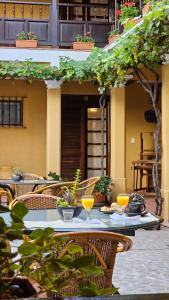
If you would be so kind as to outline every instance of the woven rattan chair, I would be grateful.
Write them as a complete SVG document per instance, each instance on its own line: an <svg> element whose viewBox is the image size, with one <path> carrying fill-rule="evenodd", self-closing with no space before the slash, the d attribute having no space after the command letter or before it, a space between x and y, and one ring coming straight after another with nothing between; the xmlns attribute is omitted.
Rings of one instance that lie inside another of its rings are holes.
<svg viewBox="0 0 169 300"><path fill-rule="evenodd" d="M3 204L10 204L13 200L12 194L11 194L10 190L5 190L2 188L0 188L0 203Z"/></svg>
<svg viewBox="0 0 169 300"><path fill-rule="evenodd" d="M30 209L40 209L44 208L45 209L56 208L57 204L58 197L52 195L38 194L27 194L25 195L19 196L17 197L10 203L9 208L12 209L12 208L15 204L19 202L25 204L26 207Z"/></svg>
<svg viewBox="0 0 169 300"><path fill-rule="evenodd" d="M92 177L88 179L86 179L86 180L79 183L79 186L77 194L77 198L79 198L80 199L82 195L92 195L93 192L95 187L96 183L99 181L100 177ZM60 189L60 190L57 195L58 197L62 197L62 196L67 188L66 184L65 186L64 184ZM68 187L70 187L69 185Z"/></svg>
<svg viewBox="0 0 169 300"><path fill-rule="evenodd" d="M28 193L31 194L48 194L58 196L58 195L60 192L63 186L64 187L68 187L68 188L72 186L73 182L74 181L69 181L71 182L61 182L49 185L44 186L35 190L36 191L30 192Z"/></svg>
<svg viewBox="0 0 169 300"><path fill-rule="evenodd" d="M35 185L16 185L15 190L16 188L16 194L17 196L27 194L25 193L31 192L34 186ZM44 178L40 176L33 173L22 173L22 178L25 180L37 180L42 179Z"/></svg>
<svg viewBox="0 0 169 300"><path fill-rule="evenodd" d="M64 233L56 234L55 237L56 238L66 237L65 245L60 255L65 254L67 250L67 246L71 244L78 244L83 248L84 254L90 254L94 255L95 259L95 264L103 267L104 271L104 275L97 277L93 277L91 280L97 284L101 288L108 288L112 287L112 277L115 263L116 253L127 251L132 247L132 241L127 237L123 235L110 232L101 232L95 231L97 232L82 232ZM62 289L61 294L68 293L72 294L76 293L77 289L76 283L72 284L70 287Z"/></svg>

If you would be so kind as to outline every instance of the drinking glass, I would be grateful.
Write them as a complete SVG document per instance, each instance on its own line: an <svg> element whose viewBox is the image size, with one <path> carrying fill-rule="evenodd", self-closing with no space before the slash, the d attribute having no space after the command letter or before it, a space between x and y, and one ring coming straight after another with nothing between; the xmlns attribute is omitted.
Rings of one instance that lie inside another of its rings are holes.
<svg viewBox="0 0 169 300"><path fill-rule="evenodd" d="M82 205L86 211L87 215L87 217L86 221L89 222L90 222L91 217L90 216L90 211L92 208L94 204L94 197L91 195L83 195L81 199L82 203Z"/></svg>
<svg viewBox="0 0 169 300"><path fill-rule="evenodd" d="M72 219L74 211L70 209L68 210L66 209L65 211L63 208L63 218L65 222L71 222L74 220Z"/></svg>
<svg viewBox="0 0 169 300"><path fill-rule="evenodd" d="M117 197L117 204L123 209L123 213L125 208L128 204L129 200L129 195L125 193L120 193L122 194L118 194Z"/></svg>

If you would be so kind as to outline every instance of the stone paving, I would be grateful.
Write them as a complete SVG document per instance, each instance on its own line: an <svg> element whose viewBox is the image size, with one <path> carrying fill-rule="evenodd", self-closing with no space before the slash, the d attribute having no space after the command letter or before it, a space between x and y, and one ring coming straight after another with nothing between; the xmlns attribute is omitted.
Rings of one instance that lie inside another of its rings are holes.
<svg viewBox="0 0 169 300"><path fill-rule="evenodd" d="M163 226L163 230L137 230L135 237L130 237L133 241L133 245L132 249L128 252L121 253L117 254L116 258L115 269L113 275L113 282L114 286L119 287L120 294L134 294L157 293L169 293L169 228Z"/></svg>

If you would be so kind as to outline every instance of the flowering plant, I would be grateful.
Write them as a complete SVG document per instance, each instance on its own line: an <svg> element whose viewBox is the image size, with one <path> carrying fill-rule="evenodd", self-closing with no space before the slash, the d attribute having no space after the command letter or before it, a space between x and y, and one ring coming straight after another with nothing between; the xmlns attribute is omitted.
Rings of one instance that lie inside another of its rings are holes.
<svg viewBox="0 0 169 300"><path fill-rule="evenodd" d="M123 2L125 3L120 6L120 13L118 10L118 15L120 15L119 20L119 21L122 25L125 24L128 19L133 18L138 16L138 8L136 7L134 2L132 1L130 2Z"/></svg>
<svg viewBox="0 0 169 300"><path fill-rule="evenodd" d="M91 36L91 33L89 32L85 33L83 34L85 35L79 35L79 33L76 37L76 42L94 42L94 40Z"/></svg>

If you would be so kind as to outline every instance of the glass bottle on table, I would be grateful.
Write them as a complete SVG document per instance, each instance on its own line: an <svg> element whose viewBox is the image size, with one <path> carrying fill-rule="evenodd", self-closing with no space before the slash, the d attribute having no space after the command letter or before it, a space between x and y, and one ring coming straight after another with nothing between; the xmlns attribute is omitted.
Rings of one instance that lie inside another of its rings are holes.
<svg viewBox="0 0 169 300"><path fill-rule="evenodd" d="M87 215L87 217L86 221L89 222L90 222L91 217L90 215L90 211L92 208L94 204L94 197L91 195L84 195L81 197L82 205L86 211Z"/></svg>

